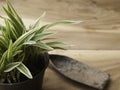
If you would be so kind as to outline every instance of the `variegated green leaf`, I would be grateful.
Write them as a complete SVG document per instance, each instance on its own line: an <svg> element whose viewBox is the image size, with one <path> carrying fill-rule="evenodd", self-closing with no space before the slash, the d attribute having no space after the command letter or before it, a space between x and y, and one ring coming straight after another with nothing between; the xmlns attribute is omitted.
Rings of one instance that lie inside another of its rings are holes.
<svg viewBox="0 0 120 90"><path fill-rule="evenodd" d="M21 25L25 28L25 26L22 20L13 7L9 1L7 1L8 10L15 16Z"/></svg>
<svg viewBox="0 0 120 90"><path fill-rule="evenodd" d="M20 72L30 79L34 78L32 76L32 75L27 67L22 63L17 67L16 67Z"/></svg>
<svg viewBox="0 0 120 90"><path fill-rule="evenodd" d="M7 36L10 40L11 36L10 38L11 31L11 28L9 23L7 19L4 19L6 26L7 33L6 31L7 35Z"/></svg>
<svg viewBox="0 0 120 90"><path fill-rule="evenodd" d="M60 47L66 45L64 43L60 42L50 42L46 43L46 44L52 47Z"/></svg>
<svg viewBox="0 0 120 90"><path fill-rule="evenodd" d="M14 43L14 47L15 47L25 42L26 39L30 36L36 32L36 30L31 30L25 33L17 39Z"/></svg>
<svg viewBox="0 0 120 90"><path fill-rule="evenodd" d="M40 42L34 45L32 45L32 46L38 47L45 50L49 51L53 50L53 48L44 43Z"/></svg>
<svg viewBox="0 0 120 90"><path fill-rule="evenodd" d="M35 35L34 38L31 39L37 41L39 40L42 40L46 38L52 34L54 33L50 32L43 32L39 34L37 34Z"/></svg>
<svg viewBox="0 0 120 90"><path fill-rule="evenodd" d="M80 21L76 21L66 20L62 20L64 21L54 22L56 23L47 24L41 27L39 31L38 32L38 33L42 32L47 29L57 25L64 24L76 24L82 22Z"/></svg>
<svg viewBox="0 0 120 90"><path fill-rule="evenodd" d="M6 31L6 27L0 24L0 30L2 30Z"/></svg>
<svg viewBox="0 0 120 90"><path fill-rule="evenodd" d="M13 57L23 52L23 50L20 50L16 49L19 51L15 51L13 54Z"/></svg>
<svg viewBox="0 0 120 90"><path fill-rule="evenodd" d="M4 37L0 36L0 44L5 48L9 47L7 45L7 43Z"/></svg>
<svg viewBox="0 0 120 90"><path fill-rule="evenodd" d="M14 54L16 54L14 53L20 50L22 50L23 45L21 45L23 44L19 45L15 47L13 46L14 47L13 50Z"/></svg>
<svg viewBox="0 0 120 90"><path fill-rule="evenodd" d="M15 62L8 64L5 69L4 72L9 72L13 70L21 64L21 62Z"/></svg>
<svg viewBox="0 0 120 90"><path fill-rule="evenodd" d="M13 57L13 43L11 39L10 42L7 53L7 58L8 62L12 62L11 61Z"/></svg>
<svg viewBox="0 0 120 90"><path fill-rule="evenodd" d="M36 41L28 41L22 44L26 45L29 45L36 44Z"/></svg>
<svg viewBox="0 0 120 90"><path fill-rule="evenodd" d="M31 25L30 28L32 29L38 27L40 22L44 17L46 14L46 12L44 12L35 22L35 24Z"/></svg>
<svg viewBox="0 0 120 90"><path fill-rule="evenodd" d="M0 62L0 72L4 72L3 71L5 67L5 64L7 55L7 51L5 51L2 56Z"/></svg>
<svg viewBox="0 0 120 90"><path fill-rule="evenodd" d="M16 31L17 29L18 34L20 34L21 35L23 31L24 28L22 24L21 26L21 24L15 17L11 12L4 7L3 8L4 10L9 17L10 19L11 25L12 23L15 29Z"/></svg>

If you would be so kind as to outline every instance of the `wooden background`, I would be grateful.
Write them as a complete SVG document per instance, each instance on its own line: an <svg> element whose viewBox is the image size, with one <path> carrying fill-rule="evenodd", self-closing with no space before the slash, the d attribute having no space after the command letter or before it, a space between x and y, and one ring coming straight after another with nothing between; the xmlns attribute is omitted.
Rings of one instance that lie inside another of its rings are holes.
<svg viewBox="0 0 120 90"><path fill-rule="evenodd" d="M50 53L52 53L63 54L74 58L87 64L91 66L93 66L101 70L108 72L111 76L111 82L109 86L104 90L120 90L120 50L119 52L120 46L120 0L10 0L16 9L23 19L26 25L28 25L34 21L36 19L46 10L47 14L43 22L43 23L54 22L54 21L67 19L74 20L78 20L83 21L83 22L77 25L68 25L66 26L62 25L49 29L52 31L58 32L57 33L54 37L58 38L58 40L63 41L69 44L70 44L67 48L70 50L66 51L55 51ZM52 70L48 68L46 72L45 77L43 88L43 90L94 90L94 89L87 87L82 86L84 85L76 84L74 83L65 79L61 76ZM5 0L0 0L0 15L5 15L2 9L2 5L6 4L5 3Z"/></svg>
<svg viewBox="0 0 120 90"><path fill-rule="evenodd" d="M44 22L54 22L54 21L67 19L74 20L78 20L83 21L83 23L76 25L60 26L53 28L52 29L52 30L58 32L56 36L60 40L71 44L71 46L69 46L69 49L74 49L93 50L93 49L97 50L101 49L106 50L116 50L120 49L120 7L119 5L120 1L118 0L16 0L10 0L13 4L16 9L23 18L23 19L26 23L27 24L33 22L31 21L37 19L45 10L47 13L47 14L44 20ZM5 0L0 0L1 1L0 6L0 14L3 15L4 15L3 11L1 7L4 3L5 5Z"/></svg>

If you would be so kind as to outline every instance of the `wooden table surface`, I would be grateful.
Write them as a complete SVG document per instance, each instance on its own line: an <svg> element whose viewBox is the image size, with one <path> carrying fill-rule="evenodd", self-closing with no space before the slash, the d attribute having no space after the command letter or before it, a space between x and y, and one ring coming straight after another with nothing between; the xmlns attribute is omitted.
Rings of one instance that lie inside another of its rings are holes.
<svg viewBox="0 0 120 90"><path fill-rule="evenodd" d="M68 43L73 44L67 48L72 50L62 51L54 51L50 53L52 53L63 54L76 59L89 65L99 69L108 73L111 75L111 81L109 86L104 90L120 90L120 51L116 51L120 49L120 4L119 6L120 0L10 0L25 22L25 24L29 25L31 23L37 18L45 11L47 12L47 16L44 20L45 23L52 22L59 20L67 19L74 20L80 20L84 21L83 23L76 25L64 26L60 26L50 29L56 32L58 32L56 36L54 37L59 38L58 40ZM48 68L45 74L45 77L43 86L43 90L95 90L92 88L90 88L80 84L77 84L65 79L65 78L49 68ZM5 4L5 0L0 0L0 15L4 15L1 5Z"/></svg>
<svg viewBox="0 0 120 90"><path fill-rule="evenodd" d="M64 25L53 28L50 29L57 32L58 32L56 36L60 40L71 44L76 46L71 46L67 49L79 50L78 49L86 50L90 49L89 50L97 49L96 50L102 49L103 50L120 50L120 4L119 6L120 0L10 0L14 6L17 11L23 19L24 20L26 24L30 24L34 22L29 20L36 20L45 10L47 13L47 14L43 20L44 21L48 23L48 22L52 22L60 20L68 19L73 20L79 20L83 21L83 23L75 25L70 25L66 26ZM4 15L2 7L5 2L5 0L0 0L0 15Z"/></svg>
<svg viewBox="0 0 120 90"><path fill-rule="evenodd" d="M73 58L90 66L94 67L98 69L106 72L110 74L111 81L110 82L107 88L103 89L106 90L120 90L120 51L110 51L102 50L98 51L94 50L69 50L65 51L56 51L50 52L56 54L65 55ZM72 82L72 81L65 78L63 76L56 72L52 69L48 68L45 74L44 82L43 86L43 90L95 90L95 89L88 87L84 86L84 85Z"/></svg>

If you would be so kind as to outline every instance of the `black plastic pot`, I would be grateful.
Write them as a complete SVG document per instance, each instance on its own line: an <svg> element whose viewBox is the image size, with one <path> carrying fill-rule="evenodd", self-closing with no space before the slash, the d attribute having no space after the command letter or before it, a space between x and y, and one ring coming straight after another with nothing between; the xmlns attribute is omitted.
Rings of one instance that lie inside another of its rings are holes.
<svg viewBox="0 0 120 90"><path fill-rule="evenodd" d="M39 59L40 59L38 65L39 63L42 64L38 66L41 66L37 68L39 69L40 67L40 72L36 75L35 75L33 79L28 79L25 81L18 83L14 83L10 84L6 83L0 83L0 90L41 90L42 88L43 81L44 73L49 63L49 59L48 54L44 54L43 56L42 54L42 58L40 54Z"/></svg>

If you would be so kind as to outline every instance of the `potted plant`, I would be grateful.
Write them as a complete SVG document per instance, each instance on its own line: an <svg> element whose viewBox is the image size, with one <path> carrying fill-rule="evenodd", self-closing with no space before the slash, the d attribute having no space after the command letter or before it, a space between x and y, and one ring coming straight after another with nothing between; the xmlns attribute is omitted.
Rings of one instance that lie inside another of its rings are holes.
<svg viewBox="0 0 120 90"><path fill-rule="evenodd" d="M0 16L4 21L5 23L5 25L0 25L1 34L0 35L0 90L37 90L41 89L45 70L47 67L49 62L49 58L48 51L50 51L56 49L62 49L61 46L64 45L62 42L51 41L47 41L52 38L48 38L49 35L54 34L45 30L53 26L60 24L72 24L77 22L75 21L73 21L65 20L41 26L40 27L39 23L43 17L44 17L45 13L42 15L40 17L34 24L29 26L27 29L22 20L16 12L15 10L9 1L7 1L7 6L3 8L7 16L7 17Z"/></svg>

